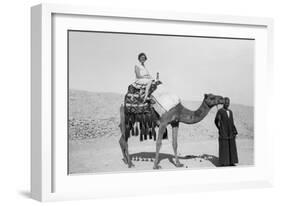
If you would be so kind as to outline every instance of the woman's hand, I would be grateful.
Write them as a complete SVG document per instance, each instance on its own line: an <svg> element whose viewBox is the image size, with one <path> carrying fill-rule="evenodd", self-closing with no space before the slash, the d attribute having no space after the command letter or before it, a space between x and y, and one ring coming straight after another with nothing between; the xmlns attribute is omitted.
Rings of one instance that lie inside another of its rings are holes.
<svg viewBox="0 0 281 206"><path fill-rule="evenodd" d="M147 74L142 77L147 78L151 78L152 79L151 75Z"/></svg>

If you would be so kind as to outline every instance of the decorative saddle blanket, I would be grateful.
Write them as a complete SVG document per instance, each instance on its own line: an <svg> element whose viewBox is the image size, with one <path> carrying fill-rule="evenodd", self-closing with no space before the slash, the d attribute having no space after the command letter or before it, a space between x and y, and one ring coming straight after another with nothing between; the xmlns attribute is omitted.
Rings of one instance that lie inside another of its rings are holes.
<svg viewBox="0 0 281 206"><path fill-rule="evenodd" d="M146 113L150 113L152 108L151 109L151 104L147 103L149 102L144 102L145 92L146 88L146 84L141 84L135 82L128 86L128 91L125 97L125 104L126 112L128 113L141 114ZM155 84L155 83L154 81L151 86L152 88Z"/></svg>
<svg viewBox="0 0 281 206"><path fill-rule="evenodd" d="M155 127L158 126L159 115L155 111L153 107L153 100L144 102L145 91L146 89L146 84L140 84L136 82L130 85L129 84L127 95L126 93L124 103L125 107L125 111L126 139L131 136L136 136L140 135L140 140L142 141L147 139L147 138L156 140L156 136ZM153 81L151 87L151 94L157 87L157 82ZM167 139L167 134L166 132L162 139Z"/></svg>

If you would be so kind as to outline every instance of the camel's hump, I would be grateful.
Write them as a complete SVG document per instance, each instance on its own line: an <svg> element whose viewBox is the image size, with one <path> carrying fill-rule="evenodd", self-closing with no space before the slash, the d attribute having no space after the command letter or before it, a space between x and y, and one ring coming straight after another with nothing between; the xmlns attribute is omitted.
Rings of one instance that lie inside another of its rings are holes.
<svg viewBox="0 0 281 206"><path fill-rule="evenodd" d="M177 95L168 93L158 93L160 92L153 94L153 97L156 102L156 104L154 106L155 109L160 115L168 111L175 106L180 103L180 99Z"/></svg>

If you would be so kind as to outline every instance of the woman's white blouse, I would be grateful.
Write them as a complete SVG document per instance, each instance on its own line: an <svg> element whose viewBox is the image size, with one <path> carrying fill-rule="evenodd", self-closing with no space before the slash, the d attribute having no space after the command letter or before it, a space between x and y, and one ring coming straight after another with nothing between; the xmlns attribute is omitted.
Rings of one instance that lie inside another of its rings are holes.
<svg viewBox="0 0 281 206"><path fill-rule="evenodd" d="M137 64L139 65L135 65L135 70L138 70L140 74L143 77L139 78L136 77L136 81L135 82L139 84L148 84L148 82L149 82L153 79L150 76L149 71L148 73L147 67L146 69L143 65ZM146 76L147 75L149 76Z"/></svg>
<svg viewBox="0 0 281 206"><path fill-rule="evenodd" d="M143 76L148 75L149 75L149 73L147 69L147 68L142 65L138 64L139 65L135 65L135 69L139 71L140 75L144 78L148 78Z"/></svg>

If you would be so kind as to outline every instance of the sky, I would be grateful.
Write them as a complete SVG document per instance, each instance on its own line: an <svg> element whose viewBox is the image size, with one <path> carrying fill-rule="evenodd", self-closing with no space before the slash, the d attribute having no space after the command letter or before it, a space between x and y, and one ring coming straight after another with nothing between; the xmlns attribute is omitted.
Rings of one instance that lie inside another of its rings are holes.
<svg viewBox="0 0 281 206"><path fill-rule="evenodd" d="M168 36L112 33L69 31L69 88L73 89L97 92L111 92L125 94L129 84L135 80L134 66L138 63L137 55L142 52L146 53L148 59L145 64L152 76L156 77L156 73L159 72L162 83L163 81L162 90L178 95L182 100L201 101L205 93L211 93L231 98L231 102L238 104L253 106L254 92L254 40L238 39L209 38L180 36Z"/></svg>

